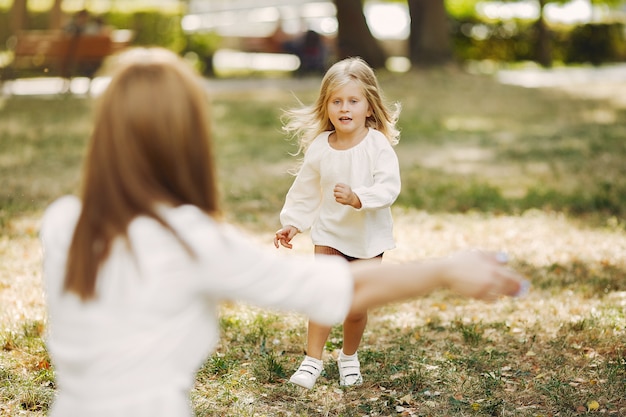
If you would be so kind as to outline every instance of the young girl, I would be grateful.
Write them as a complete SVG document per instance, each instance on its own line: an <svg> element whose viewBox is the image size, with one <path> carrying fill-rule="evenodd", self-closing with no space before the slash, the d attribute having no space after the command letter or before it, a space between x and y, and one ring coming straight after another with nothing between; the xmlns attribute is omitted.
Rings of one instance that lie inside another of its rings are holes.
<svg viewBox="0 0 626 417"><path fill-rule="evenodd" d="M218 196L206 97L200 78L174 53L161 49L133 49L120 57L120 65L99 100L84 169L82 197L65 196L54 202L45 212L41 229L48 314L47 345L55 371L57 395L49 415L53 417L150 417L193 416L188 397L196 372L219 338L218 304L223 300L240 300L266 307L297 311L326 326L340 322L349 314L382 304L424 294L443 286L464 295L488 299L518 291L521 277L498 262L494 254L468 252L429 262L395 265L349 264L338 258L315 261L305 258L285 258L253 246L243 234L219 220Z"/></svg>
<svg viewBox="0 0 626 417"><path fill-rule="evenodd" d="M285 129L299 139L299 151L304 153L303 163L295 180L286 197L286 201L280 215L282 227L276 234L274 244L278 249L279 243L288 248L292 247L290 242L296 234L310 228L316 255L338 255L349 261L364 259L382 260L384 251L395 248L390 207L399 194L401 184L397 157L392 147L398 142L399 133L395 126L401 106L387 107L373 70L361 58L347 58L333 65L323 78L319 95L315 105L287 112ZM343 323L343 346L337 359L341 386L360 385L362 380L357 352L367 321L367 312L363 310L349 315ZM308 325L307 354L290 382L311 389L323 369L322 353L331 328L311 320Z"/></svg>

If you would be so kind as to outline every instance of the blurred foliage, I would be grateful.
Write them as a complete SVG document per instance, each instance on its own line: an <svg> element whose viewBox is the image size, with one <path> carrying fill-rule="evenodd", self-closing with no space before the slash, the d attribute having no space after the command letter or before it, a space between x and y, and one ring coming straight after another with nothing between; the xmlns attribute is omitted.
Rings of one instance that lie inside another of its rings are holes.
<svg viewBox="0 0 626 417"><path fill-rule="evenodd" d="M505 62L534 61L537 37L535 22L526 20L489 21L478 17L475 12L476 0L447 0L446 5L450 18L450 27L455 55L459 61L476 60L489 60ZM211 58L215 50L219 47L220 37L214 33L185 34L180 26L181 15L177 13L160 12L152 10L133 13L117 11L109 12L102 15L106 22L114 28L132 30L135 35L133 42L136 45L156 45L166 47L180 53L193 53L198 64L199 70L207 74L211 73ZM579 25L552 25L550 29L552 34L552 52L554 61L566 64L590 63L596 65L604 63L622 61L626 59L626 45L624 24L611 22ZM9 19L8 10L0 10L0 51L7 48L7 41L9 37ZM48 13L34 11L29 14L28 29L46 29L48 24Z"/></svg>
<svg viewBox="0 0 626 417"><path fill-rule="evenodd" d="M521 20L498 21L486 22L475 17L450 21L455 55L459 61L476 60L490 60L500 62L534 61L536 57L536 44L537 36L535 23ZM579 64L590 63L594 65L605 63L625 61L626 57L626 41L624 23L597 23L571 26L556 26L551 28L552 38L552 55L554 60L566 64Z"/></svg>
<svg viewBox="0 0 626 417"><path fill-rule="evenodd" d="M478 0L444 0L445 2L446 9L449 15L456 19L460 19L472 17L476 17L476 5L478 2Z"/></svg>
<svg viewBox="0 0 626 417"><path fill-rule="evenodd" d="M206 32L204 33L196 33L188 34L186 38L186 46L183 51L188 60L195 63L196 69L203 74L209 76L214 74L213 67L213 54L219 47L222 38L216 33L212 32Z"/></svg>
<svg viewBox="0 0 626 417"><path fill-rule="evenodd" d="M569 37L569 41L565 48L565 62L570 63L580 63L589 62L596 65L609 61L622 61L626 56L626 45L624 39L624 24L612 23L614 24L588 24L575 27Z"/></svg>

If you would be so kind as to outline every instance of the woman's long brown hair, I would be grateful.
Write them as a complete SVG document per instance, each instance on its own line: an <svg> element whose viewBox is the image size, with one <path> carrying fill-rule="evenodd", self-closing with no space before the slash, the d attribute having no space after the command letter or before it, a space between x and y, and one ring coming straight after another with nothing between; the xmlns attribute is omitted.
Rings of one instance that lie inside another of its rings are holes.
<svg viewBox="0 0 626 417"><path fill-rule="evenodd" d="M176 207L185 204L195 205L210 215L218 215L218 198L206 93L196 73L180 58L170 51L156 48L130 50L120 57L120 65L98 102L95 113L94 127L84 165L82 196L82 209L70 247L64 288L86 300L94 297L98 270L109 254L114 240L119 237L126 238L128 225L135 217L144 215L154 218L174 233L157 211L156 206L160 203Z"/></svg>

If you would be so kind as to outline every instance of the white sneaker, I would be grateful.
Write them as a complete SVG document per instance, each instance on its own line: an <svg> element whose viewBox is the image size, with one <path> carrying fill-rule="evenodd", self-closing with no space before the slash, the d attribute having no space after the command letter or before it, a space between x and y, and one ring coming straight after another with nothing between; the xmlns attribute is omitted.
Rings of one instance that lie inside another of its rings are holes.
<svg viewBox="0 0 626 417"><path fill-rule="evenodd" d="M323 369L323 361L305 355L305 357L297 370L288 381L292 383L308 389L311 389L320 375Z"/></svg>
<svg viewBox="0 0 626 417"><path fill-rule="evenodd" d="M360 364L357 353L349 357L343 354L343 351L340 351L337 361L340 378L340 386L353 386L362 384L363 382L362 376L360 370Z"/></svg>

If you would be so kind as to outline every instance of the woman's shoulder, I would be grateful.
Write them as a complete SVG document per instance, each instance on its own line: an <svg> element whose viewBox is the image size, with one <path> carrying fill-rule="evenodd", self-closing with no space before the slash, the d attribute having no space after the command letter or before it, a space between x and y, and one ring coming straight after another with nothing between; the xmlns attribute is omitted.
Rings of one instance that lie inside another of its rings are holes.
<svg viewBox="0 0 626 417"><path fill-rule="evenodd" d="M73 195L65 195L60 197L55 200L47 207L46 211L51 211L63 209L74 208L78 208L82 205L80 200L77 196Z"/></svg>
<svg viewBox="0 0 626 417"><path fill-rule="evenodd" d="M82 207L82 203L78 197L71 195L66 195L52 202L46 209L43 215L41 229L41 236L48 236L58 230L72 231L79 217Z"/></svg>
<svg viewBox="0 0 626 417"><path fill-rule="evenodd" d="M133 246L142 247L142 251L148 256L152 256L151 252L160 253L178 248L181 240L185 242L194 252L215 241L220 232L219 223L199 207L189 204L174 206L163 203L157 203L155 207L156 214L160 217L160 220L150 215L141 215L132 219L127 228L127 234Z"/></svg>
<svg viewBox="0 0 626 417"><path fill-rule="evenodd" d="M224 219L209 214L197 206L189 204L185 204L174 207L170 206L159 206L159 213L168 224L176 233L181 238L195 251L202 252L209 246L214 244L224 247L230 242L239 242L250 240L245 238L238 240L238 236L244 236L245 232ZM161 236L164 230L169 239L172 235L159 224L155 219L135 219L130 231L135 237L140 236L145 241L146 237L155 236Z"/></svg>
<svg viewBox="0 0 626 417"><path fill-rule="evenodd" d="M44 213L43 220L44 222L49 221L52 219L57 220L60 218L65 218L77 216L80 212L82 204L78 197L71 195L66 195L55 200L47 207Z"/></svg>
<svg viewBox="0 0 626 417"><path fill-rule="evenodd" d="M190 204L185 204L174 206L163 203L157 203L155 207L156 213L170 226L178 230L193 230L196 226L207 221L210 221L211 217L197 206ZM130 225L130 230L135 231L147 228L156 228L161 229L163 227L158 220L151 216L144 215L134 218Z"/></svg>
<svg viewBox="0 0 626 417"><path fill-rule="evenodd" d="M190 204L184 204L174 207L170 207L164 208L162 212L164 215L167 221L183 224L183 225L190 224L201 221L206 221L213 222L213 218L197 206Z"/></svg>
<svg viewBox="0 0 626 417"><path fill-rule="evenodd" d="M169 225L173 228L182 236L192 235L198 233L207 233L208 230L221 230L225 222L206 212L197 206L190 204L184 204L175 207L169 206L162 206L158 208L158 212ZM154 225L161 226L153 219L146 219Z"/></svg>

